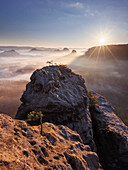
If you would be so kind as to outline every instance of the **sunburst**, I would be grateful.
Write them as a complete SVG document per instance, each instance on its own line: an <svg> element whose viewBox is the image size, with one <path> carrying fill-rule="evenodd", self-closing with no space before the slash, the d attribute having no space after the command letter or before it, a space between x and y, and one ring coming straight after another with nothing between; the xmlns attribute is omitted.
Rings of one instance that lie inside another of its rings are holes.
<svg viewBox="0 0 128 170"><path fill-rule="evenodd" d="M102 37L99 41L100 44L103 45L104 45L106 41L105 42L105 38Z"/></svg>

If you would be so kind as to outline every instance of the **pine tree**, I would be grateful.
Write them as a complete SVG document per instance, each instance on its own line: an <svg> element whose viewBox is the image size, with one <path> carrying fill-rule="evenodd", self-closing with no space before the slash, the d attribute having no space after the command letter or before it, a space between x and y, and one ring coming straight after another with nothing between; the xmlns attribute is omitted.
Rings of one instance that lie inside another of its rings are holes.
<svg viewBox="0 0 128 170"><path fill-rule="evenodd" d="M35 112L37 111L31 111L27 116L27 120L25 121L35 121L39 119L40 119L41 129L41 136L43 132L42 128L43 130L42 125L42 119L43 115L41 111Z"/></svg>

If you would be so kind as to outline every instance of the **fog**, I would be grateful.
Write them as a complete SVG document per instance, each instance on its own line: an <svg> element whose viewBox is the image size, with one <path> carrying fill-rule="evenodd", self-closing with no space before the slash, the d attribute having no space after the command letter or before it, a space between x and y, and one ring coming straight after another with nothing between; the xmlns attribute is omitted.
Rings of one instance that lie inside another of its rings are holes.
<svg viewBox="0 0 128 170"><path fill-rule="evenodd" d="M13 55L11 50L3 52L0 53L0 80L29 80L31 74L34 70L38 68L42 68L43 66L47 65L46 62L48 61L52 61L53 65L54 63L61 64L68 64L74 60L79 54L80 56L80 51L76 54L75 55L71 54L71 50L66 52L62 50L61 50L57 52L55 50L51 49L42 50L37 50L31 51L30 49L26 50L16 49L18 50L13 51ZM18 55L15 54L19 53L18 54ZM14 55L13 56L13 57L10 56Z"/></svg>
<svg viewBox="0 0 128 170"><path fill-rule="evenodd" d="M105 96L117 110L117 114L124 120L128 120L128 114L127 116L128 108L128 90L127 92L128 86L128 75L127 77L128 71L127 67L128 63L128 60L122 61L124 60L115 60L107 61L102 59L98 60L93 59L90 57L89 59L85 54L85 49L75 49L78 53L72 53L73 48L68 50L58 49L52 49L42 48L38 49L34 48L33 49L29 48L19 48L17 47L12 49L6 48L0 50L0 77L1 89L5 90L3 85L2 87L2 82L4 82L4 86L6 81L13 81L13 83L22 80L22 84L22 85L17 84L22 90L25 89L25 83L23 81L29 81L32 73L35 69L41 68L47 65L46 61L52 61L53 64L67 64L73 71L82 75L85 80L86 85L88 90L92 90L97 92ZM6 96L10 96L9 95L11 90L12 91L10 97L12 101L13 98L16 104L16 99L21 96L22 93L20 89L18 94L12 98L13 91L12 89L16 87L12 85L6 94ZM5 107L3 107L5 103L0 106L0 112L5 112ZM4 96L4 92L3 94L1 90L2 96ZM19 105L19 99L17 103ZM16 112L16 106L14 110ZM2 103L3 99L0 102Z"/></svg>
<svg viewBox="0 0 128 170"><path fill-rule="evenodd" d="M119 115L122 120L127 121L128 119L128 89L128 66L128 60L113 60L107 61L103 59L98 60L98 61L93 58L87 58L87 56L85 55L83 55L74 60L69 66L70 67L76 72L82 75L85 80L86 85L88 89L88 90L92 90L97 92L106 97L112 105L116 110L117 114Z"/></svg>

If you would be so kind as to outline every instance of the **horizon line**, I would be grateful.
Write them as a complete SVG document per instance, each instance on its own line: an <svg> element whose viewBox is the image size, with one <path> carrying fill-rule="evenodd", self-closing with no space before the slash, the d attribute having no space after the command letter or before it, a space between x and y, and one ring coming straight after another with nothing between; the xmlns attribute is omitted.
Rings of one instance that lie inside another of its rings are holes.
<svg viewBox="0 0 128 170"><path fill-rule="evenodd" d="M36 46L24 45L0 45L0 49L2 46L3 48L8 47L13 47L26 48L31 48L35 47L40 48L59 48L57 49L62 48L70 48L68 49L72 48L76 48L74 49L79 48L87 48L98 47L103 46L116 45L128 45L128 43L110 43L108 44L96 45L88 47L71 47L65 46L61 47L63 46L59 47L50 47L40 46L34 45Z"/></svg>

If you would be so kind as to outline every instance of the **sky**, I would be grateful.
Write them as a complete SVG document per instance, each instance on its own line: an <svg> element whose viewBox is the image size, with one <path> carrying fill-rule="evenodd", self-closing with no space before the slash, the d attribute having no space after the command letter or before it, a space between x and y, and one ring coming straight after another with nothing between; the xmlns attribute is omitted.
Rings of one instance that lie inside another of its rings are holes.
<svg viewBox="0 0 128 170"><path fill-rule="evenodd" d="M0 0L0 45L7 45L30 46L53 47L86 48L97 45L101 44L99 43L112 44L128 43L128 0Z"/></svg>

